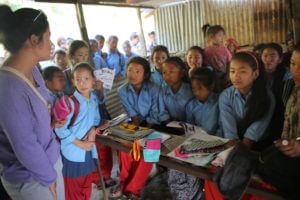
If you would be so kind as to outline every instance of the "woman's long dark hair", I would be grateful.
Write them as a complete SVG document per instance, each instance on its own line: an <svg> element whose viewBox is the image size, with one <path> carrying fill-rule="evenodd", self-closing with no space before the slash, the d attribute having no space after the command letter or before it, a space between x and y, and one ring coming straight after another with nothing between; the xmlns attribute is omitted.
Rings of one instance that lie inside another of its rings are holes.
<svg viewBox="0 0 300 200"><path fill-rule="evenodd" d="M259 68L259 75L255 81L253 83L251 91L252 92L246 104L247 106L247 110L246 115L242 121L240 125L241 131L238 133L242 132L244 134L245 131L252 123L257 121L264 117L270 108L271 100L269 96L268 95L266 81L266 73L262 63L261 62L253 53L247 52L239 52L235 54L234 53L232 60L240 60L248 63L253 71L254 71Z"/></svg>

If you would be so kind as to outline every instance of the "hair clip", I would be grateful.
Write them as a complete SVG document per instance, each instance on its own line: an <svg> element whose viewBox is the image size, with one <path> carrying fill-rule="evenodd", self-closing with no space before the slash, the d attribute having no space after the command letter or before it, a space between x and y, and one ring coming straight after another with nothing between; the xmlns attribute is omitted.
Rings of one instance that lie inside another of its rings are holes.
<svg viewBox="0 0 300 200"><path fill-rule="evenodd" d="M38 19L43 12L41 12L43 11L39 9L40 12L38 14L33 20L33 23Z"/></svg>

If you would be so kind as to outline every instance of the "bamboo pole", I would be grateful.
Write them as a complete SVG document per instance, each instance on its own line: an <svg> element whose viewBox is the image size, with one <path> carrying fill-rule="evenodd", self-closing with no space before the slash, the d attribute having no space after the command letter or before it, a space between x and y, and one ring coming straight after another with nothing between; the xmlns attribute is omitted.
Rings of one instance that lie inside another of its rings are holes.
<svg viewBox="0 0 300 200"><path fill-rule="evenodd" d="M141 14L140 8L137 8L136 11L137 11L137 15L139 23L140 31L140 36L141 34L140 40L142 48L142 52L143 56L147 56L147 51L145 38L144 33Z"/></svg>

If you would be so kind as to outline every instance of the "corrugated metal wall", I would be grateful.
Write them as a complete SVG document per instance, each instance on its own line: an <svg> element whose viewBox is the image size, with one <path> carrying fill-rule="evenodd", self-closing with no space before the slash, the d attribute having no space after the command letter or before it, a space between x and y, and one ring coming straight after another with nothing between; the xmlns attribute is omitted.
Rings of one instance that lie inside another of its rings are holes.
<svg viewBox="0 0 300 200"><path fill-rule="evenodd" d="M117 91L118 88L127 81L127 78L125 76L124 78L117 80L115 80L113 86L112 90L111 90L107 92L106 101L106 106L109 113L112 119L123 113L125 113L124 109L120 101Z"/></svg>
<svg viewBox="0 0 300 200"><path fill-rule="evenodd" d="M196 0L177 5L166 7L158 8L155 13L155 23L160 43L169 47L170 51L184 51L193 45L197 45L204 46L203 34L201 29L202 25L208 23L212 25L219 24L225 28L226 32L226 37L233 37L242 45L251 45L263 42L275 42L280 43L284 42L288 28L284 5L284 0Z"/></svg>
<svg viewBox="0 0 300 200"><path fill-rule="evenodd" d="M176 52L186 50L193 45L203 45L203 38L202 34L201 27L203 23L201 12L201 6L202 2L198 1L194 1L192 2L186 3L173 6L163 7L156 10L155 15L155 24L160 44L163 44L167 46L171 52Z"/></svg>

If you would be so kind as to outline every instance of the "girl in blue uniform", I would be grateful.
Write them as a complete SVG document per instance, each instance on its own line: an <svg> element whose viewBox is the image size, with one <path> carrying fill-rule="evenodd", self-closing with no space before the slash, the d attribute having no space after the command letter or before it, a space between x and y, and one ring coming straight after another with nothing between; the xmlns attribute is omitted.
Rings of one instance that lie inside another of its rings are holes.
<svg viewBox="0 0 300 200"><path fill-rule="evenodd" d="M162 45L157 45L159 46L155 46L152 50L151 57L152 66L153 65L151 69L151 80L159 86L165 86L166 84L163 79L162 74L162 68L163 64L168 57L169 59L169 53L167 47L166 47Z"/></svg>
<svg viewBox="0 0 300 200"><path fill-rule="evenodd" d="M127 73L128 83L125 84L118 89L118 93L125 110L135 125L144 126L151 128L154 124L158 124L157 116L158 114L158 101L159 87L150 81L150 65L148 61L141 57L132 57L127 64ZM120 169L120 188L112 192L114 197L121 195L121 191L130 197L130 199L135 199L140 196L140 192L143 188L150 172L152 168L152 163L146 162L142 159L136 161L127 153L120 151L118 152Z"/></svg>
<svg viewBox="0 0 300 200"><path fill-rule="evenodd" d="M194 97L187 78L187 68L183 61L178 57L170 57L164 62L162 70L163 78L167 85L164 87L162 87L159 96L159 118L160 122L165 123L165 124L171 121L186 121L185 111L186 103Z"/></svg>
<svg viewBox="0 0 300 200"><path fill-rule="evenodd" d="M205 67L203 68L196 68L191 75L191 85L193 93L195 97L187 104L186 109L186 120L187 122L198 126L204 129L208 133L213 135L217 135L219 114L218 101L218 95L213 92L215 85L215 73L210 69Z"/></svg>
<svg viewBox="0 0 300 200"><path fill-rule="evenodd" d="M266 77L264 68L253 54L249 52L240 52L235 54L230 64L230 72L229 70L230 79L233 85L222 92L219 99L220 118L223 134L225 138L230 139L233 143L240 140L251 148L255 143L263 139L266 135L265 133L273 114L275 103L274 96L267 86L265 77Z"/></svg>
<svg viewBox="0 0 300 200"><path fill-rule="evenodd" d="M96 132L95 131L95 126L98 126L100 122L99 105L99 100L104 98L103 91L96 92L92 89L95 83L95 78L93 74L93 69L86 63L79 63L72 71L72 77L73 83L76 88L76 90L73 95L77 100L79 104L79 112L73 124L70 123L74 114L75 105L74 101L70 99L73 108L71 113L67 117L67 122L63 127L54 129L61 141L61 149L63 160L63 173L65 185L65 195L67 200L80 199L90 199L92 188L92 183L95 183L99 181L97 174L95 173L96 167L93 161L91 150L94 144Z"/></svg>

